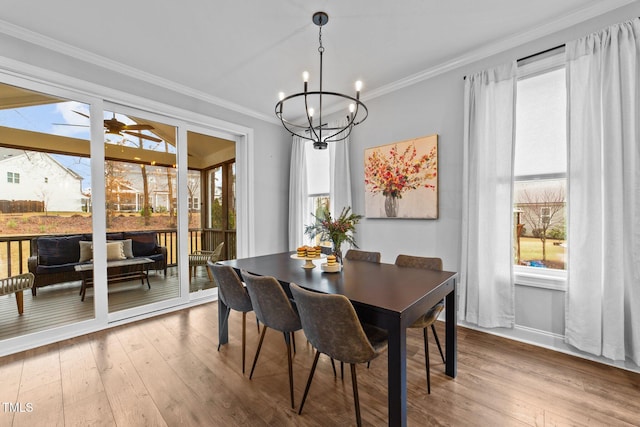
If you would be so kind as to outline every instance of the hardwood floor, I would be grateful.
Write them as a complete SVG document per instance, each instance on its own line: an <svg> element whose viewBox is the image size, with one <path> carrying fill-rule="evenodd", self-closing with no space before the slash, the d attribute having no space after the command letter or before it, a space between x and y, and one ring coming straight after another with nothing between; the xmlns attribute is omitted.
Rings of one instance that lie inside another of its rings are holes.
<svg viewBox="0 0 640 427"><path fill-rule="evenodd" d="M268 330L253 379L249 381L248 374L259 337L252 312L247 317L247 374L241 373L241 314L232 311L230 321L230 343L217 352L217 305L212 303L99 332L6 357L0 359L0 426L236 426L342 426L355 424L350 377L334 378L329 359L322 355L302 416L290 408L286 357L282 335ZM432 395L427 395L421 332L409 330L408 342L408 424L414 426L640 426L640 375L544 349L459 327L459 353L458 376L455 380L446 376L435 342L431 340ZM359 391L364 425L382 426L387 424L386 391L386 358L385 354L373 362L370 369L358 366ZM299 332L294 360L294 379L296 407L300 402L314 352ZM444 338L444 325L438 322L439 335Z"/></svg>

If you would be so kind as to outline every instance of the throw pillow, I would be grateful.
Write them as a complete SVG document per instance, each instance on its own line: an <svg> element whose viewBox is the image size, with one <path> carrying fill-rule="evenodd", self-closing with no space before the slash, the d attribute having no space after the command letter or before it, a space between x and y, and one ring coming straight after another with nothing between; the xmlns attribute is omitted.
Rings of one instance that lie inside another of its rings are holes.
<svg viewBox="0 0 640 427"><path fill-rule="evenodd" d="M82 263L87 262L92 260L93 256L92 246L92 242L90 241L79 241L80 249L80 253L79 262Z"/></svg>
<svg viewBox="0 0 640 427"><path fill-rule="evenodd" d="M107 243L120 242L123 244L123 248L124 254L127 259L130 259L134 257L133 252L132 241L131 239L127 239L125 240L107 240Z"/></svg>
<svg viewBox="0 0 640 427"><path fill-rule="evenodd" d="M126 258L124 254L123 245L121 241L117 242L107 243L107 261L121 260Z"/></svg>

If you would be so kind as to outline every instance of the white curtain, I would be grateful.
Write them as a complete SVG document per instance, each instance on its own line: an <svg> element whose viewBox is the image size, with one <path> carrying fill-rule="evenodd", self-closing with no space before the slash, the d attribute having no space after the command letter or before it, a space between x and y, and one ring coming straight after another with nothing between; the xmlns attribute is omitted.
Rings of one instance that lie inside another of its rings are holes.
<svg viewBox="0 0 640 427"><path fill-rule="evenodd" d="M294 136L293 138L290 168L289 203L289 250L294 250L305 242L304 229L304 225L309 223L310 215L309 216L307 177L306 158L305 153L307 140Z"/></svg>
<svg viewBox="0 0 640 427"><path fill-rule="evenodd" d="M566 341L581 350L615 360L630 359L640 365L640 126L638 121L640 113L640 18L610 27L602 31L566 44L568 89L570 110L569 149L568 289L566 304Z"/></svg>
<svg viewBox="0 0 640 427"><path fill-rule="evenodd" d="M462 247L459 292L459 318L483 327L514 327L514 290L512 274L513 216L512 198L516 62L481 72L467 77L465 83L465 119L463 180Z"/></svg>
<svg viewBox="0 0 640 427"><path fill-rule="evenodd" d="M341 213L343 208L352 206L350 170L349 161L349 136L341 141L333 142L329 141L328 146L330 158L330 209L331 213L334 218ZM346 125L347 121L345 119L332 124L333 127Z"/></svg>

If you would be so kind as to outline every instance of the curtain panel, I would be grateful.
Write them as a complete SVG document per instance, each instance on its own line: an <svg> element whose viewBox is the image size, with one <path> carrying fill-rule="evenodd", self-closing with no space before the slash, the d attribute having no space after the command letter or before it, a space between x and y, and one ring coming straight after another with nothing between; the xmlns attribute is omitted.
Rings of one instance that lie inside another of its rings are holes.
<svg viewBox="0 0 640 427"><path fill-rule="evenodd" d="M513 258L513 215L512 198L516 67L516 62L468 76L465 81L465 96L464 139L462 244L459 295L459 318L483 327L514 327L514 292L512 268Z"/></svg>
<svg viewBox="0 0 640 427"><path fill-rule="evenodd" d="M305 242L304 229L304 225L312 219L310 215L307 180L306 158L305 153L307 140L294 136L293 139L290 166L289 201L289 250L294 250Z"/></svg>
<svg viewBox="0 0 640 427"><path fill-rule="evenodd" d="M566 300L566 342L586 352L616 360L623 360L627 357L640 365L640 126L638 122L640 113L640 18L613 26L566 44L567 68L567 84L569 96L569 143L568 290Z"/></svg>

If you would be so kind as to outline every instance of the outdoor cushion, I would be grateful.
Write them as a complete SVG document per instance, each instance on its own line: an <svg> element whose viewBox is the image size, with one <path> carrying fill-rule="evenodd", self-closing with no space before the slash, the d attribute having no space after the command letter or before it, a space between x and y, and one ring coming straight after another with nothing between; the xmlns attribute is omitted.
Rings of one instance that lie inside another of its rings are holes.
<svg viewBox="0 0 640 427"><path fill-rule="evenodd" d="M155 232L124 232L124 239L132 239L132 247L134 257L146 256L151 255L156 253L157 244Z"/></svg>
<svg viewBox="0 0 640 427"><path fill-rule="evenodd" d="M37 242L39 259L39 263L43 265L57 265L78 262L80 255L80 249L79 242L83 236L77 235L72 236L58 237L42 237L38 238Z"/></svg>
<svg viewBox="0 0 640 427"><path fill-rule="evenodd" d="M50 266L44 265L37 265L35 274L49 274L54 273L71 272L75 272L75 266L79 264L76 260L76 262L57 265Z"/></svg>

